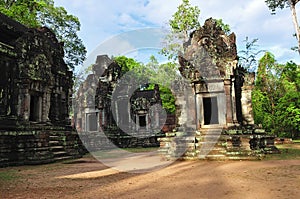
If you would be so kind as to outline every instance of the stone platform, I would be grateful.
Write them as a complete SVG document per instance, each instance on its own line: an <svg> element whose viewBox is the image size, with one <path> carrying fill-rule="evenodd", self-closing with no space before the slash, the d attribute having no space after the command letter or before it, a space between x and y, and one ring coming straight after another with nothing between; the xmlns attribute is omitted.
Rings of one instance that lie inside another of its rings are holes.
<svg viewBox="0 0 300 199"><path fill-rule="evenodd" d="M195 160L199 159L212 160L258 160L264 158L265 154L278 153L278 149L274 145L274 137L261 133L256 130L246 131L248 130L226 130L219 128L211 128L207 129L203 128L195 132L176 132L166 133L166 137L162 138L159 138L160 144L160 150L161 154L164 159L176 159Z"/></svg>
<svg viewBox="0 0 300 199"><path fill-rule="evenodd" d="M0 167L12 166L21 165L42 164L47 163L63 160L82 157L84 150L81 142L76 131L72 130L60 129L49 129L45 129L35 130L26 130L8 131L0 130Z"/></svg>

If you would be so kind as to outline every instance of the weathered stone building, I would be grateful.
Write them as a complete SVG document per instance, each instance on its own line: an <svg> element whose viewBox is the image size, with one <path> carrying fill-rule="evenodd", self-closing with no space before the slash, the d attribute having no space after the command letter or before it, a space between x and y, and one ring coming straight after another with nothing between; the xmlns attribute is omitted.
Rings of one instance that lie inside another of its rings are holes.
<svg viewBox="0 0 300 199"><path fill-rule="evenodd" d="M161 136L160 125L160 113L161 101L159 93L159 88L157 84L153 90L142 90L135 86L134 79L129 80L123 79L122 69L116 62L112 60L106 55L98 55L96 62L93 66L92 74L89 74L86 79L80 87L76 97L75 120L76 127L84 143L89 150L98 150L109 147L113 144L119 147L136 147L140 146L144 147L155 146L160 146L157 137Z"/></svg>
<svg viewBox="0 0 300 199"><path fill-rule="evenodd" d="M184 44L185 51L183 55L179 55L179 60L180 66L179 70L181 74L187 82L181 92L177 92L176 104L178 108L178 127L177 132L168 133L166 138L161 138L161 151L168 157L200 158L225 159L238 159L256 157L257 153L274 149L272 137L259 135L259 130L255 128L252 111L251 92L254 86L254 73L250 73L238 66L238 58L236 48L236 39L234 33L227 35L221 28L217 26L216 21L210 18L206 21L204 25L192 33L188 42Z"/></svg>
<svg viewBox="0 0 300 199"><path fill-rule="evenodd" d="M76 133L70 126L69 112L71 107L72 88L73 84L72 73L68 68L63 59L64 55L63 44L58 42L53 32L45 27L36 29L28 28L0 13L0 64L1 68L0 77L0 166L14 164L29 164L50 162L60 159L75 157L79 156L79 149L80 141Z"/></svg>

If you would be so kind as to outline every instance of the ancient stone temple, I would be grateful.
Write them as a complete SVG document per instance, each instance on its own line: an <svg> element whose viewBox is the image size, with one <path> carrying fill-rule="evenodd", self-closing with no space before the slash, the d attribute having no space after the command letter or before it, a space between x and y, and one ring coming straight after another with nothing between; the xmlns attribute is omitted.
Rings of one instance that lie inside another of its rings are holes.
<svg viewBox="0 0 300 199"><path fill-rule="evenodd" d="M160 126L160 113L161 101L159 93L159 88L156 84L154 89L144 90L139 87L135 86L134 79L127 80L122 71L120 66L106 55L98 55L96 62L93 66L92 73L88 75L86 79L80 87L75 101L76 101L75 115L76 127L84 143L89 150L100 150L113 144L118 147L141 147L160 146L157 137L161 135Z"/></svg>
<svg viewBox="0 0 300 199"><path fill-rule="evenodd" d="M58 42L53 32L45 27L36 29L28 28L0 13L0 64L1 68L0 77L0 166L18 164L33 164L50 162L61 159L80 156L78 147L80 141L75 131L71 128L69 116L71 105L72 88L73 84L72 75L64 61L63 44Z"/></svg>
<svg viewBox="0 0 300 199"><path fill-rule="evenodd" d="M258 132L265 132L255 128L252 110L251 92L254 86L254 73L250 73L238 66L238 60L236 46L236 39L234 33L228 35L217 25L215 20L210 18L205 23L202 27L192 33L188 42L184 44L184 54L179 55L180 73L187 83L182 88L182 92L177 93L176 105L180 109L178 116L178 127L177 132L168 133L166 138L161 138L161 151L168 157L176 157L208 159L230 159L255 158L264 152L274 149L273 142L273 138L263 135Z"/></svg>

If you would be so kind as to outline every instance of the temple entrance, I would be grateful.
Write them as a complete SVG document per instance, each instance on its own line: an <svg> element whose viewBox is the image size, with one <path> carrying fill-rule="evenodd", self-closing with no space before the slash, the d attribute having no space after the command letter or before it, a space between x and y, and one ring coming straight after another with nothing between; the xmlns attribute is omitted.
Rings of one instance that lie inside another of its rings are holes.
<svg viewBox="0 0 300 199"><path fill-rule="evenodd" d="M203 99L204 118L204 125L206 125L219 124L218 115L218 108L217 97L206 97L204 98Z"/></svg>
<svg viewBox="0 0 300 199"><path fill-rule="evenodd" d="M88 113L86 114L87 118L86 116L87 120L87 131L98 131L98 127L97 114L98 113L94 112L92 113Z"/></svg>
<svg viewBox="0 0 300 199"><path fill-rule="evenodd" d="M29 120L35 122L40 122L41 118L41 107L40 105L41 101L39 96L35 95L31 95L30 98L30 111Z"/></svg>
<svg viewBox="0 0 300 199"><path fill-rule="evenodd" d="M143 116L139 116L139 126L142 127L146 127L146 115L141 115Z"/></svg>

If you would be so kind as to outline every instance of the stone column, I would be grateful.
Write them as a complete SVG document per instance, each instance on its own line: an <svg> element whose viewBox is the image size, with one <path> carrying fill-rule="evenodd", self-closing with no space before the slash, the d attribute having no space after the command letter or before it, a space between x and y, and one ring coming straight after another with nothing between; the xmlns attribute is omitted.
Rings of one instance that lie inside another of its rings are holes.
<svg viewBox="0 0 300 199"><path fill-rule="evenodd" d="M30 111L30 99L29 88L29 84L23 83L22 86L19 91L18 102L19 106L18 107L18 116L24 120L27 121L29 121Z"/></svg>
<svg viewBox="0 0 300 199"><path fill-rule="evenodd" d="M233 123L237 124L238 123L236 109L236 100L235 91L235 87L234 83L235 81L233 78L231 81L231 95L232 111Z"/></svg>
<svg viewBox="0 0 300 199"><path fill-rule="evenodd" d="M224 82L224 87L226 98L226 121L227 125L229 125L233 123L233 109L232 104L231 87L231 80L229 79L225 79Z"/></svg>

